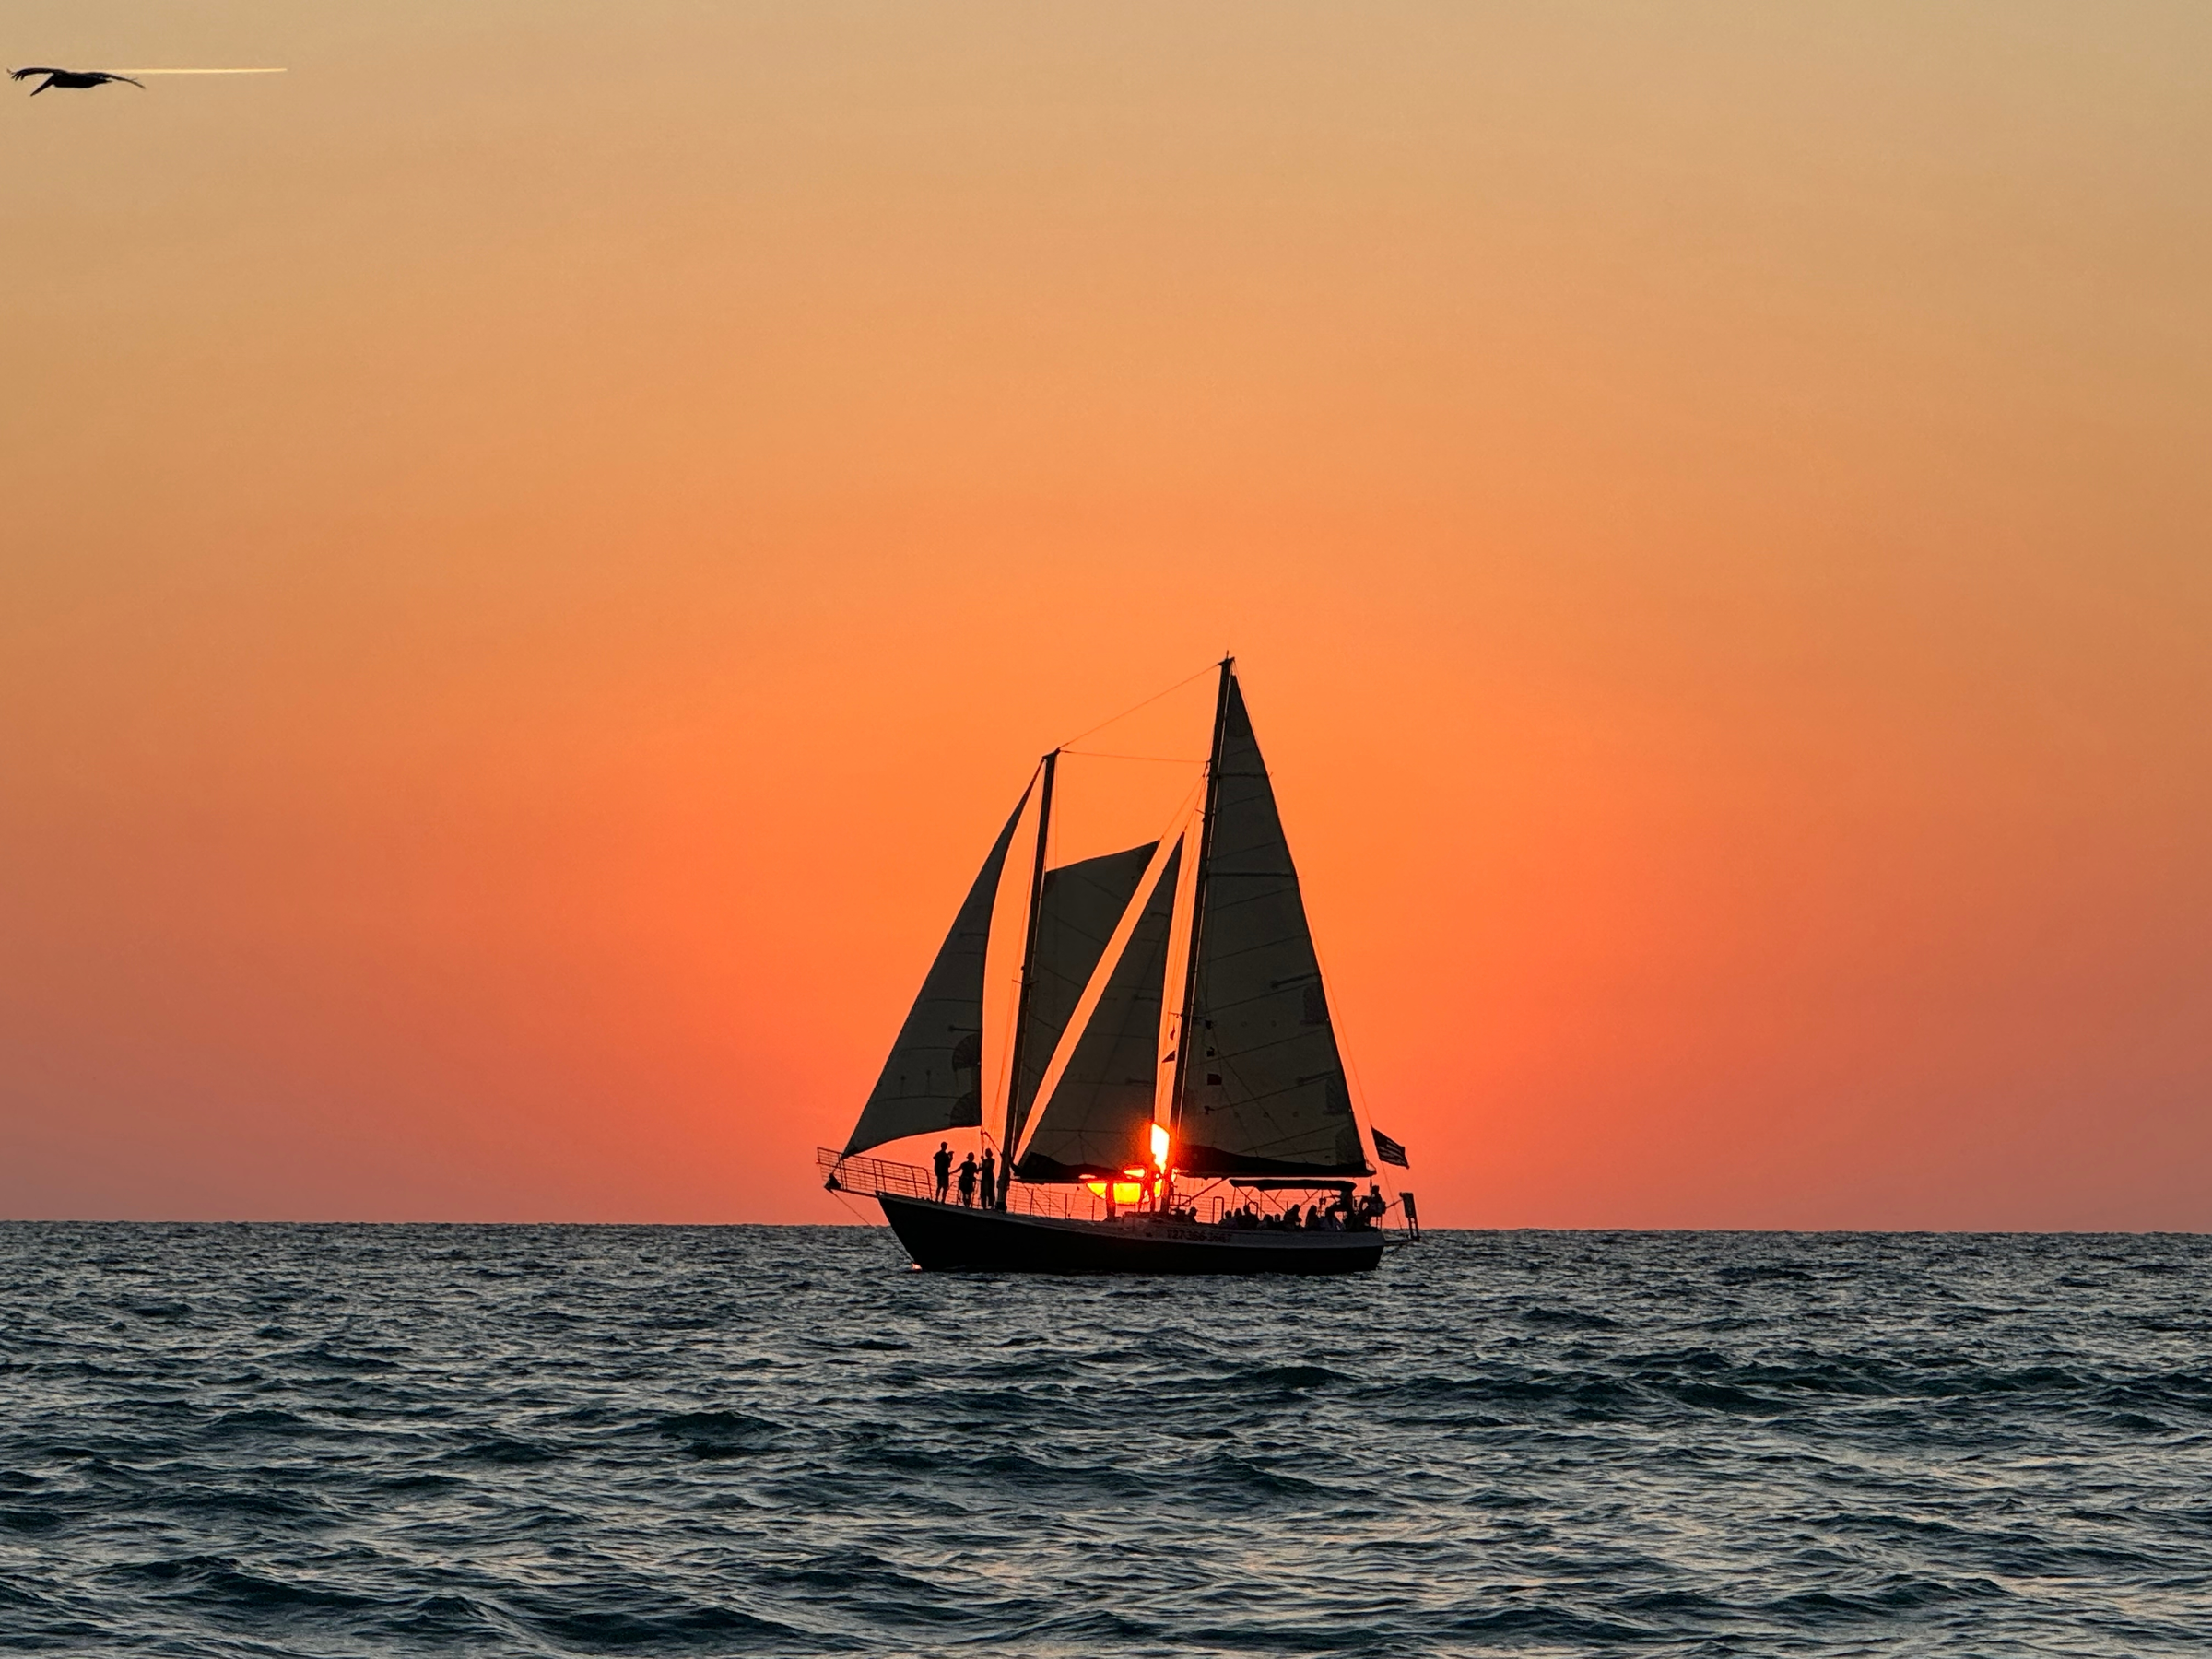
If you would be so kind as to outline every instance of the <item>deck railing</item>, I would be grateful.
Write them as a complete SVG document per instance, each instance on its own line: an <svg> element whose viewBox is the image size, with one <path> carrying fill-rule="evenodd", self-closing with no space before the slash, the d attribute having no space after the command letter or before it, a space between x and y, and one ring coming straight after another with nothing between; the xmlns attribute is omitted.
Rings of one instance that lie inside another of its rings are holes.
<svg viewBox="0 0 2212 1659"><path fill-rule="evenodd" d="M937 1198L931 1172L917 1165L864 1156L842 1156L831 1148L817 1147L817 1166L829 1190L865 1196L883 1194L925 1201ZM1013 1213L1072 1219L1103 1220L1109 1214L1104 1200L1085 1185L1050 1186L1016 1182L1006 1195L1006 1208ZM1402 1197L1403 1218L1395 1226L1386 1219L1381 1230L1395 1239L1418 1239L1419 1230L1411 1193ZM1197 1195L1191 1201L1198 1220L1217 1224L1231 1200L1218 1192ZM957 1186L952 1187L948 1202L959 1204ZM1123 1213L1129 1214L1133 1206L1124 1205Z"/></svg>
<svg viewBox="0 0 2212 1659"><path fill-rule="evenodd" d="M919 1166L863 1156L842 1157L831 1148L817 1147L817 1165L830 1189L863 1195L884 1194L928 1201L937 1197L930 1172ZM1039 1186L1017 1182L1006 1194L1006 1209L1015 1213L1074 1219L1104 1220L1107 1212L1102 1200L1084 1187ZM950 1202L959 1203L957 1185L951 1189Z"/></svg>

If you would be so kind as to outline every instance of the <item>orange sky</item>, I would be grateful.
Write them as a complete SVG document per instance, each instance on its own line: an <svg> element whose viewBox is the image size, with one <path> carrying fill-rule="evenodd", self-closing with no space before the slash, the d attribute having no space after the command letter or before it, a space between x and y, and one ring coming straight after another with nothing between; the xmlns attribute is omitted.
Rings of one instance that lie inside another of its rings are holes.
<svg viewBox="0 0 2212 1659"><path fill-rule="evenodd" d="M1 98L0 1216L839 1220L807 1154L845 1133L942 928L1039 750L1236 649L1368 1105L1413 1151L1425 1218L1461 1225L2212 1228L2212 10L2200 5L1053 4L202 4L184 8L34 0L9 8L12 60L99 66L284 64L288 76Z"/></svg>

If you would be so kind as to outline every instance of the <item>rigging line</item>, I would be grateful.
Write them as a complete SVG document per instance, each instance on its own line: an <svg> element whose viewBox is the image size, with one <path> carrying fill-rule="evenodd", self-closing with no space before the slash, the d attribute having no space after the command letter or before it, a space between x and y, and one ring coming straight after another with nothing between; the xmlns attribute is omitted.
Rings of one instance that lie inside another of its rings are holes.
<svg viewBox="0 0 2212 1659"><path fill-rule="evenodd" d="M1209 664L1202 669L1077 735L1059 747L1065 748L1140 710L1166 697L1210 673L1218 671L1218 664Z"/></svg>
<svg viewBox="0 0 2212 1659"><path fill-rule="evenodd" d="M1072 755L1083 758L1095 758L1131 761L1139 761L1194 766L1205 764L1205 758L1164 757L1074 749L1064 747L1061 752L1065 755Z"/></svg>
<svg viewBox="0 0 2212 1659"><path fill-rule="evenodd" d="M878 1222L873 1222L862 1212L856 1209L848 1202L846 1192L841 1186L830 1194L834 1198L853 1216L856 1223L863 1226L882 1225Z"/></svg>

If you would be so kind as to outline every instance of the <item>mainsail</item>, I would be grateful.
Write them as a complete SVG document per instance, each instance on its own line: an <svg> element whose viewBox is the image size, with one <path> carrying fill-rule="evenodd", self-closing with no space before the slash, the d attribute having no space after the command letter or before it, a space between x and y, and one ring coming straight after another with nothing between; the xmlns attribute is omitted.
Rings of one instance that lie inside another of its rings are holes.
<svg viewBox="0 0 2212 1659"><path fill-rule="evenodd" d="M1013 1082L1006 1146L1018 1147L1032 1104L1061 1037L1157 849L1158 841L1056 867L1044 875L1030 969L1030 980L1018 1045L1021 1062Z"/></svg>
<svg viewBox="0 0 2212 1659"><path fill-rule="evenodd" d="M1008 848L1031 792L1026 789L973 882L929 971L843 1152L846 1157L904 1136L982 1124L980 1077L985 959L994 903Z"/></svg>
<svg viewBox="0 0 2212 1659"><path fill-rule="evenodd" d="M1024 1181L1063 1182L1120 1171L1146 1159L1157 1091L1164 980L1182 854L1180 844L1171 852L1044 1107L1017 1171Z"/></svg>
<svg viewBox="0 0 2212 1659"><path fill-rule="evenodd" d="M1226 665L1213 760L1210 823L1199 894L1187 1008L1182 1024L1174 1164L1195 1175L1310 1176L1370 1173L1327 1006L1319 966L1277 807L1233 671Z"/></svg>

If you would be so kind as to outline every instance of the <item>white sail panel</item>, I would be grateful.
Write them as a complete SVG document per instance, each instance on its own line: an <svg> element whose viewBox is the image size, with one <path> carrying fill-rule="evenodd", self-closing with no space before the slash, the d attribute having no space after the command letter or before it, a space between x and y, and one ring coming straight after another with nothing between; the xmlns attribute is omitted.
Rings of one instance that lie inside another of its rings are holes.
<svg viewBox="0 0 2212 1659"><path fill-rule="evenodd" d="M1191 1015L1185 1021L1176 1127L1176 1164L1195 1173L1269 1175L1369 1173L1296 876L1270 782L1234 676L1226 686L1216 765L1214 813L1202 891Z"/></svg>
<svg viewBox="0 0 2212 1659"><path fill-rule="evenodd" d="M904 1136L982 1124L980 1077L985 961L994 908L1007 851L1031 791L1026 789L969 890L912 1006L843 1152L847 1157Z"/></svg>
<svg viewBox="0 0 2212 1659"><path fill-rule="evenodd" d="M1171 854L1041 1113L1018 1169L1028 1181L1063 1181L1129 1168L1146 1159L1155 1104L1167 959L1182 853L1180 844Z"/></svg>
<svg viewBox="0 0 2212 1659"><path fill-rule="evenodd" d="M1009 1144L1018 1147L1032 1105L1060 1039L1158 848L1158 841L1056 867L1045 875L1030 964L1030 984L1019 1042L1022 1064L1014 1083Z"/></svg>

